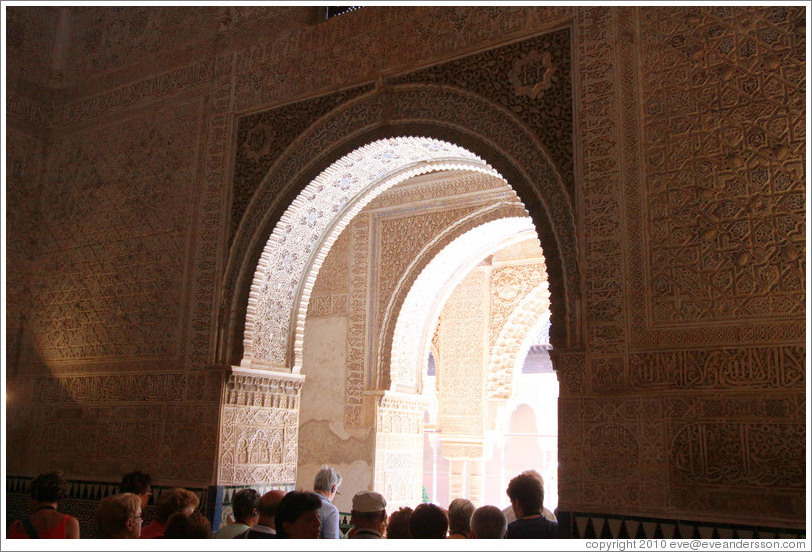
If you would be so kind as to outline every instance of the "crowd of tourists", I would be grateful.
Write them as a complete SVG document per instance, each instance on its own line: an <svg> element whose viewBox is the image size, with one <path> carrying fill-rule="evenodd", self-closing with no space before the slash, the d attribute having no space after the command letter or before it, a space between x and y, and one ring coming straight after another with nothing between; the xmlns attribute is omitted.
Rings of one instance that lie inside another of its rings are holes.
<svg viewBox="0 0 812 552"><path fill-rule="evenodd" d="M476 506L467 498L456 498L445 508L429 502L400 508L388 515L386 498L377 491L360 490L353 495L349 525L340 525L338 509L333 503L343 479L333 467L323 466L315 477L312 491L297 490L293 491L272 490L264 494L250 488L241 490L234 495L232 502L233 517L213 534L210 520L198 510L199 499L194 492L181 488L173 488L162 492L155 502L154 518L144 526L144 513L152 493L151 476L139 471L126 474L119 485L119 493L103 498L96 509L97 537L109 539L201 538L364 539L498 539L559 538L558 525L553 513L543 507L544 493L543 480L536 470L526 471L511 479L506 491L511 506L503 510L493 505ZM30 516L10 524L8 538L80 538L80 524L76 518L58 511L59 501L66 496L67 484L58 471L39 475L30 484Z"/></svg>

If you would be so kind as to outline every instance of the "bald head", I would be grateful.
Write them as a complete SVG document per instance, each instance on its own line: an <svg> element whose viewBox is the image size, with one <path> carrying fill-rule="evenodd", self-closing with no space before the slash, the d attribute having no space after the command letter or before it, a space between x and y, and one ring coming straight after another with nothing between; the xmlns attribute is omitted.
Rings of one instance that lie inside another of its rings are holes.
<svg viewBox="0 0 812 552"><path fill-rule="evenodd" d="M258 511L259 511L259 523L269 527L275 528L274 519L277 508L282 499L286 493L280 490L271 490L263 495L260 500Z"/></svg>

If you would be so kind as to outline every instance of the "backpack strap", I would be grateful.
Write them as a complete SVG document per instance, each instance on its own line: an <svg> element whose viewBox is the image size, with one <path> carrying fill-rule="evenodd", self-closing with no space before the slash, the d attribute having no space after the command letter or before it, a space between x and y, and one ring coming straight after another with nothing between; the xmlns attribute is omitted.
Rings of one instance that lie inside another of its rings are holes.
<svg viewBox="0 0 812 552"><path fill-rule="evenodd" d="M25 528L27 533L31 539L39 539L39 536L32 524L30 518L25 518L22 522Z"/></svg>

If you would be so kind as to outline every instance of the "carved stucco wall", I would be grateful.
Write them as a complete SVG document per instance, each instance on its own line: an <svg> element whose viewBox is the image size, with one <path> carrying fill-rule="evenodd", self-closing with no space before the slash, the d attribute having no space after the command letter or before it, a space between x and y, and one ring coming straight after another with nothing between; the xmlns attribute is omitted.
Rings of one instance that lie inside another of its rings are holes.
<svg viewBox="0 0 812 552"><path fill-rule="evenodd" d="M799 72L803 63L802 12L781 7L760 10L705 7L679 10L591 10L580 12L579 72L582 94L583 189L588 346L587 354L553 354L563 384L560 416L561 508L606 509L714 519L803 525L805 467L800 455L805 440L800 414L805 411L802 281L805 275L803 225L803 125L796 108L806 86ZM641 37L641 50L633 50L631 37ZM781 439L764 439L767 432Z"/></svg>
<svg viewBox="0 0 812 552"><path fill-rule="evenodd" d="M28 313L30 297L28 277L36 249L36 234L39 212L38 208L44 148L43 138L34 133L25 132L20 129L9 129L6 142L6 162L7 170L6 203L11 207L6 213L6 281L6 318L5 322L7 329L5 359L8 366L14 370L18 365L21 333Z"/></svg>
<svg viewBox="0 0 812 552"><path fill-rule="evenodd" d="M8 465L17 472L31 473L48 466L94 478L119 477L122 471L141 465L161 474L161 481L205 484L210 478L216 440L220 376L206 373L202 364L190 370L186 317L191 299L184 282L190 274L190 245L195 238L196 199L200 194L196 172L206 102L190 90L158 107L133 106L124 117L99 118L50 136L37 212L27 236L36 252L27 279L29 308L15 366L19 378L7 382L14 400L11 408L24 411L14 422L45 441L17 448ZM60 415L52 423L54 408Z"/></svg>
<svg viewBox="0 0 812 552"><path fill-rule="evenodd" d="M280 14L256 8L213 10L212 23L183 49L163 42L165 54L124 57L124 65L95 69L88 81L45 89L56 12L48 8L13 16L9 28L9 143L38 148L29 126L45 131L53 145L43 149L43 172L30 165L42 183L41 206L23 208L43 215L55 208L51 224L38 229L37 244L45 244L86 224L48 200L72 196L55 179L65 177L69 190L101 183L89 204L109 217L143 215L144 200L127 194L129 185L145 186L142 177L123 179L133 159L180 164L186 183L159 169L170 205L185 193L193 204L143 230L168 236L174 252L107 217L78 249L38 251L27 274L10 275L11 292L25 279L33 284L12 305L43 305L46 289L58 296L55 280L82 294L87 286L146 283L123 303L111 340L92 332L93 321L109 304L98 296L71 304L70 311L37 312L37 330L9 327L7 336L20 332L21 360L9 367L8 390L22 401L8 407L10 444L22 453L10 456L9 470L27 474L41 468L44 456L23 444L22 433L41 428L54 406L67 412L49 450L66 450L58 463L72 475L113 478L132 465L124 452L131 424L145 424L139 435L162 435L161 415L190 404L218 405L222 377L205 376L202 369L213 360L227 364L230 321L245 302L233 301L236 278L224 269L231 224L242 217L226 204L246 207L253 194L231 190L230 160L246 148L233 117L287 103L285 123L273 127L271 148L254 164L260 181L281 152L295 141L303 155L277 171L297 192L341 154L368 141L356 133L390 124L458 122L441 128L463 141L471 139L463 129L476 129L480 153L514 184L538 228L548 259L554 324L578 350L554 350L554 362L562 382L560 456L561 509L801 526L803 515L804 460L791 453L802 449L805 402L804 292L806 245L803 235L805 50L802 7L704 7L676 8L450 8L362 10L316 25L293 23L269 39L266 26ZM573 167L561 167L561 195L550 194L548 209L533 191L556 181L538 153L538 95L508 74L519 66L545 67L545 58L528 59L538 42L524 40L559 27L571 29L569 41L554 37L552 53L571 43L572 86L572 112L561 112L558 121L573 119ZM146 446L148 470L188 483L210 480L212 462L182 469L168 446L164 456ZM100 435L119 460L102 467L70 443L80 430ZM218 414L204 415L186 444L212 460ZM111 235L133 240L135 256L156 256L155 267L109 260L121 254ZM115 337L115 329L137 326L139 308L152 329L137 342ZM278 202L258 206L257 213L281 212L296 195L265 187ZM268 240L274 220L246 224L248 239ZM152 37L127 40L150 45L165 29L159 25L123 26ZM405 83L381 80L376 101L350 102L376 89L372 83L387 70ZM610 450L621 479L606 480L598 462ZM33 342L52 351L47 373L33 359ZM407 72L423 68L423 88L409 88ZM343 104L345 117L320 126L319 119ZM75 150L78 159L98 160L99 177L69 154ZM96 284L87 276L111 270L108 284ZM44 288L34 266L52 270ZM785 436L786 448L775 447L767 434ZM136 351L171 351L171 357L138 355ZM435 68L460 55L451 73ZM116 17L125 22L135 16L120 7ZM155 332L171 319L170 337ZM347 358L365 355L355 342ZM58 340L47 335L55 327L65 328ZM288 103L321 92L311 103ZM227 300L216 303L221 279ZM103 352L103 356L75 356L83 350ZM313 52L312 61L303 64L300 51ZM105 412L114 420L87 423ZM243 263L248 245L234 248ZM256 258L245 261L246 272L256 269ZM116 148L103 146L114 130ZM691 224L690 212L701 212L699 223ZM186 130L160 128L162 120ZM695 450L689 443L720 444ZM769 466L784 465L780 478Z"/></svg>
<svg viewBox="0 0 812 552"><path fill-rule="evenodd" d="M485 416L484 393L487 356L487 348L483 346L490 318L489 270L477 267L455 288L445 305L440 320L437 363L438 367L438 430L442 436L481 436L484 430Z"/></svg>

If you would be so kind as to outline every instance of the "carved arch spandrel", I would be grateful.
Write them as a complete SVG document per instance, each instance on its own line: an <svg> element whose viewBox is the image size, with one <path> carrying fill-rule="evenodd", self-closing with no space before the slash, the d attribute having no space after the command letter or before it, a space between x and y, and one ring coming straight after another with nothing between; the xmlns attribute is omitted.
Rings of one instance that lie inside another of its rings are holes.
<svg viewBox="0 0 812 552"><path fill-rule="evenodd" d="M379 342L376 357L377 387L388 390L392 383L393 371L399 383L413 390L418 388L418 376L423 362L416 358L403 358L406 353L402 341L410 341L404 336L416 331L418 335L427 335L435 327L444 299L437 299L447 294L460 277L451 270L444 271L430 268L440 254L448 249L456 241L475 229L494 221L511 218L528 219L525 230L532 229L532 224L517 197L515 202L504 201L479 209L439 232L437 236L415 257L400 279L384 310L380 331L382 338ZM429 308L436 311L435 315L428 316L421 314ZM454 262L460 266L464 262L472 262L471 258ZM423 272L436 270L437 274L431 277ZM441 285L431 286L435 282L446 282ZM417 298L424 293L425 298Z"/></svg>
<svg viewBox="0 0 812 552"><path fill-rule="evenodd" d="M575 345L580 339L580 325L577 318L580 284L575 214L558 172L536 136L506 109L473 94L451 87L427 85L392 86L384 93L367 95L346 103L318 121L292 144L270 169L250 204L236 234L225 271L220 304L220 339L217 356L227 362L240 364L251 284L267 241L285 211L299 193L335 160L376 139L408 134L437 138L458 144L485 160L510 183L530 212L546 254L553 298L554 344L563 348Z"/></svg>

